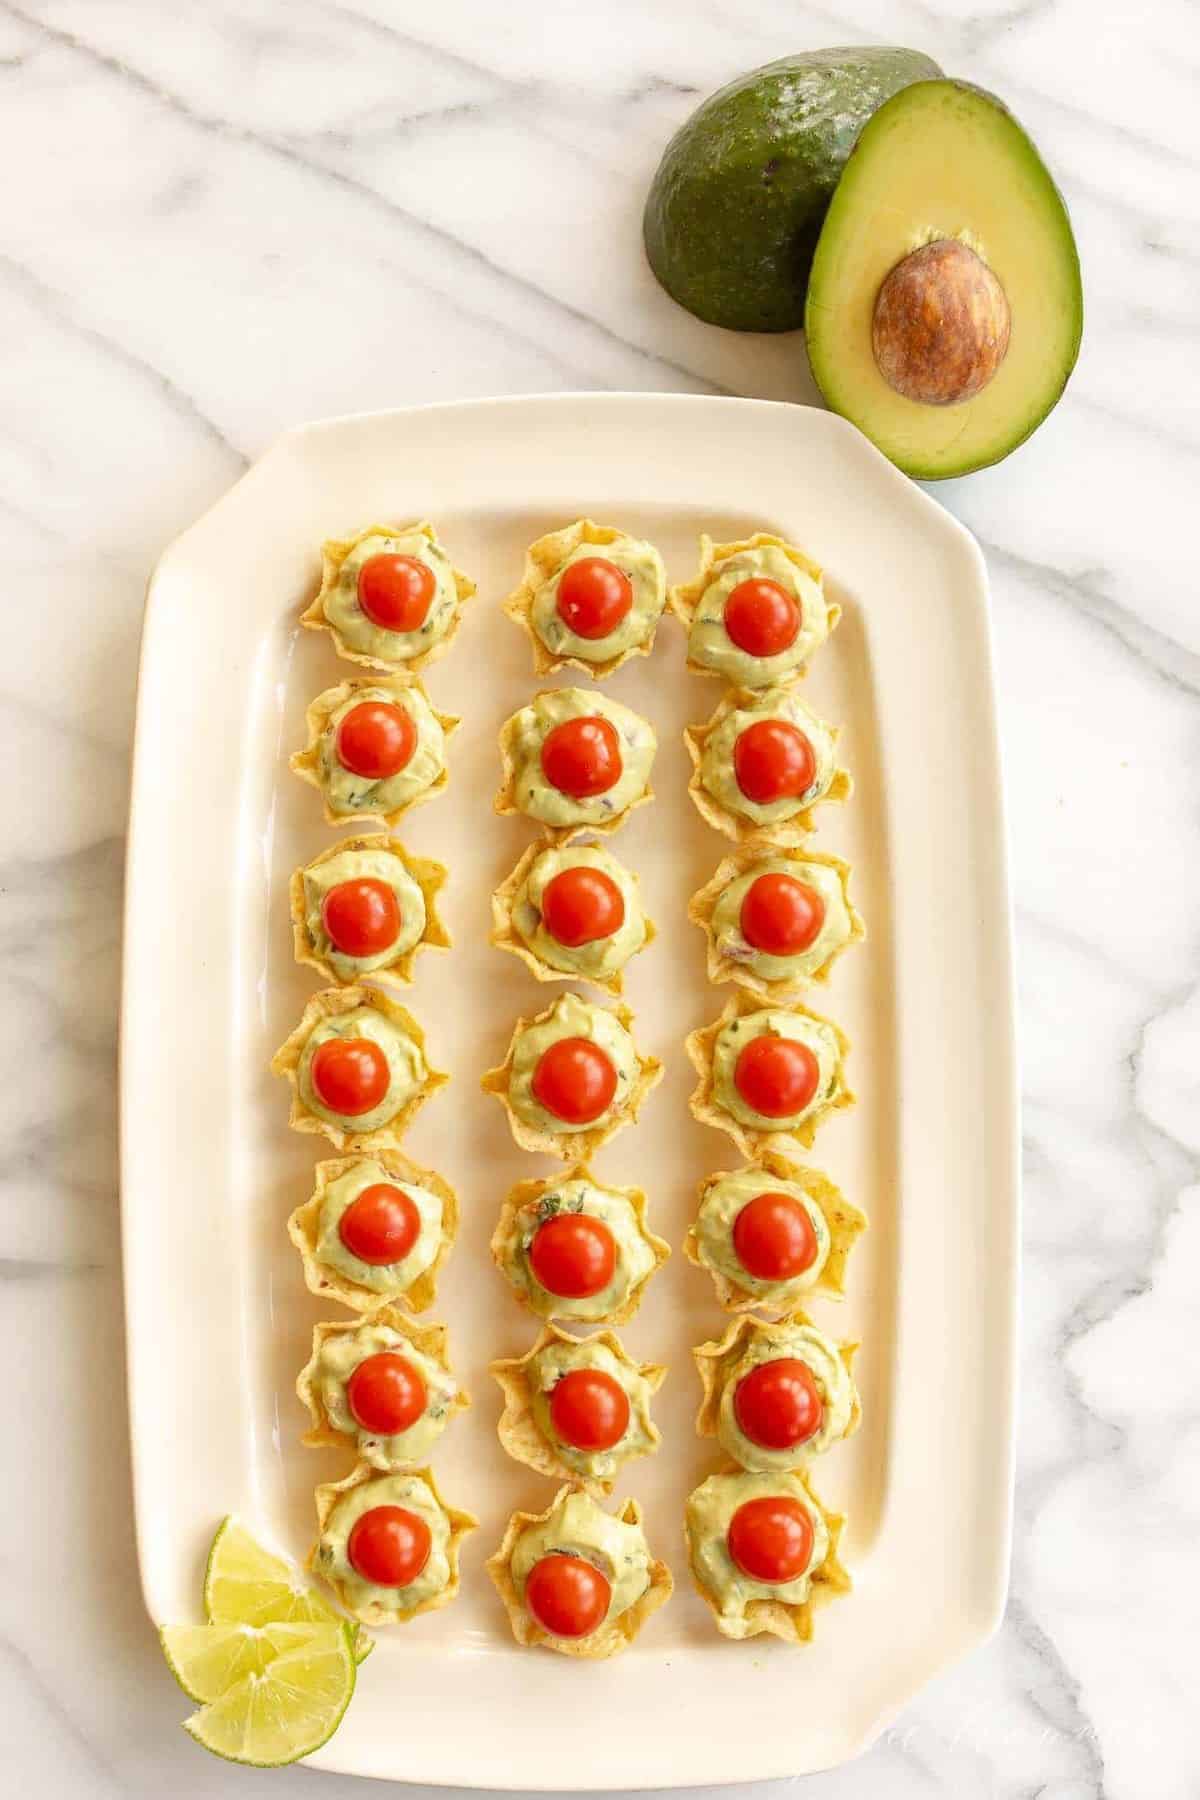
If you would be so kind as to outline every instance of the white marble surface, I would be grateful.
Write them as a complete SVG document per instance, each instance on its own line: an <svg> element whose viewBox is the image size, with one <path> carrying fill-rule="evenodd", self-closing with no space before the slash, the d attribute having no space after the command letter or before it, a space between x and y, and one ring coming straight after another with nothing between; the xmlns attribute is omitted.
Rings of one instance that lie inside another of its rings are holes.
<svg viewBox="0 0 1200 1800"><path fill-rule="evenodd" d="M1200 240L1200 14L1184 0L780 5L769 0L417 5L411 0L212 0L166 8L151 0L0 0L0 361L0 535L11 646L0 681L4 805L0 1267L9 1370L3 1456L9 1517L0 1554L0 1747L8 1790L100 1796L240 1794L261 1778L203 1759L177 1730L182 1707L140 1606L130 1525L113 1107L122 842L142 586L159 550L287 425L320 414L446 397L575 387L716 390L813 400L799 340L732 337L693 322L657 291L638 253L639 205L662 142L698 98L735 72L796 48L879 39L911 43L1006 97L1032 129L1069 197L1082 247L1089 309L1084 354L1065 402L1032 442L1002 467L939 490L986 545L994 587L1020 959L1026 1197L1019 1491L1011 1608L1002 1634L928 1690L862 1764L809 1781L813 1796L1172 1800L1200 1792L1191 1690L1200 1581L1200 1380L1194 1272L1200 1264L1200 839L1196 814L1200 673L1195 544ZM309 1773L271 1777L279 1796L313 1792ZM325 1795L360 1793L351 1781L321 1776Z"/></svg>

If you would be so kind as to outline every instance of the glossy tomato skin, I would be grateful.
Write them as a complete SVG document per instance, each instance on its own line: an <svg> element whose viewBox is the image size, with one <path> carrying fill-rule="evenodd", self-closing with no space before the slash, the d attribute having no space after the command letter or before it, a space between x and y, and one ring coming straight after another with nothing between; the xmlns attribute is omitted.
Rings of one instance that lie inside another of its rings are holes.
<svg viewBox="0 0 1200 1800"><path fill-rule="evenodd" d="M753 948L771 956L786 957L801 954L810 948L818 936L824 923L826 910L823 898L814 887L789 874L768 871L757 877L746 891L742 903L739 920L742 935Z"/></svg>
<svg viewBox="0 0 1200 1800"><path fill-rule="evenodd" d="M383 553L366 559L359 571L357 589L359 604L369 619L381 629L401 633L419 630L424 623L436 592L436 578L429 566L416 557Z"/></svg>
<svg viewBox="0 0 1200 1800"><path fill-rule="evenodd" d="M322 920L327 934L335 948L345 956L365 958L383 953L397 940L401 925L400 907L394 890L385 881L370 877L350 880L336 885L327 892L322 904Z"/></svg>
<svg viewBox="0 0 1200 1800"><path fill-rule="evenodd" d="M734 1412L740 1431L753 1443L768 1450L789 1451L808 1441L821 1429L823 1409L819 1388L808 1365L798 1358L779 1357L759 1364L739 1381L734 1393Z"/></svg>
<svg viewBox="0 0 1200 1800"><path fill-rule="evenodd" d="M622 762L618 733L611 722L599 714L566 719L547 732L541 748L541 767L546 780L558 791L578 800L593 798L610 790L621 778Z"/></svg>
<svg viewBox="0 0 1200 1800"><path fill-rule="evenodd" d="M616 1266L616 1247L612 1232L603 1220L586 1214L559 1213L546 1220L537 1229L529 1245L530 1268L539 1285L552 1295L568 1299L588 1298L602 1291L612 1281Z"/></svg>
<svg viewBox="0 0 1200 1800"><path fill-rule="evenodd" d="M362 701L346 713L337 729L335 746L339 762L351 773L372 781L387 779L400 772L411 759L417 744L416 724L407 709L391 702Z"/></svg>
<svg viewBox="0 0 1200 1800"><path fill-rule="evenodd" d="M794 1196L780 1192L763 1192L749 1201L735 1217L732 1234L733 1246L739 1261L749 1275L760 1281L780 1282L793 1280L811 1268L818 1254L818 1238L808 1211Z"/></svg>
<svg viewBox="0 0 1200 1800"><path fill-rule="evenodd" d="M588 640L596 640L610 635L630 612L633 601L633 587L629 576L610 560L602 557L586 557L568 565L560 578L556 598L557 610L561 619L574 634Z"/></svg>
<svg viewBox="0 0 1200 1800"><path fill-rule="evenodd" d="M552 1392L549 1411L552 1426L560 1441L580 1451L594 1453L611 1450L623 1437L628 1428L631 1410L628 1394L619 1381L606 1371L593 1368L568 1370L556 1384Z"/></svg>
<svg viewBox="0 0 1200 1800"><path fill-rule="evenodd" d="M356 1196L340 1217L338 1224L339 1235L347 1250L360 1260L374 1266L384 1266L401 1261L414 1247L420 1234L421 1223L419 1211L411 1197L401 1189L386 1183L373 1183Z"/></svg>
<svg viewBox="0 0 1200 1800"><path fill-rule="evenodd" d="M330 1038L316 1048L310 1063L311 1081L317 1096L330 1111L350 1118L370 1112L382 1102L388 1090L390 1076L386 1057L380 1046L368 1038Z"/></svg>
<svg viewBox="0 0 1200 1800"><path fill-rule="evenodd" d="M758 658L767 658L780 654L792 646L800 630L802 615L799 603L782 585L768 578L749 578L736 585L727 596L724 613L725 629L734 644L748 655Z"/></svg>
<svg viewBox="0 0 1200 1800"><path fill-rule="evenodd" d="M534 1565L526 1579L525 1602L535 1622L551 1635L573 1639L586 1637L604 1622L611 1599L611 1585L603 1572L581 1557L561 1552L551 1552Z"/></svg>
<svg viewBox="0 0 1200 1800"><path fill-rule="evenodd" d="M584 863L561 870L546 886L542 895L542 916L547 931L559 943L569 948L577 948L610 936L620 929L625 920L625 903L618 884L605 872Z"/></svg>
<svg viewBox="0 0 1200 1800"><path fill-rule="evenodd" d="M745 1105L766 1118L783 1118L800 1114L813 1101L819 1082L819 1064L810 1046L796 1040L764 1034L750 1040L738 1056L734 1071L734 1084Z"/></svg>
<svg viewBox="0 0 1200 1800"><path fill-rule="evenodd" d="M426 1386L418 1370L403 1355L390 1351L382 1351L367 1357L352 1372L346 1386L346 1398L352 1415L364 1430L382 1436L391 1436L407 1430L424 1414L427 1402Z"/></svg>
<svg viewBox="0 0 1200 1800"><path fill-rule="evenodd" d="M532 1079L533 1095L545 1110L563 1122L578 1125L591 1123L602 1116L612 1104L616 1092L617 1074L611 1059L601 1047L589 1038L565 1037L551 1044L537 1062Z"/></svg>
<svg viewBox="0 0 1200 1800"><path fill-rule="evenodd" d="M347 1556L352 1568L364 1580L383 1587L407 1587L420 1575L428 1560L432 1545L430 1527L419 1514L398 1506L381 1505L364 1512L353 1525L347 1541Z"/></svg>
<svg viewBox="0 0 1200 1800"><path fill-rule="evenodd" d="M727 1533L727 1547L736 1566L751 1579L768 1584L779 1584L796 1579L808 1569L813 1552L814 1532L811 1518L804 1506L791 1495L762 1496L745 1502L733 1514Z"/></svg>
<svg viewBox="0 0 1200 1800"><path fill-rule="evenodd" d="M810 741L804 732L787 720L767 718L755 721L740 732L735 741L733 755L735 779L742 794L754 804L767 805L786 799L800 798L811 788L816 777L816 757Z"/></svg>

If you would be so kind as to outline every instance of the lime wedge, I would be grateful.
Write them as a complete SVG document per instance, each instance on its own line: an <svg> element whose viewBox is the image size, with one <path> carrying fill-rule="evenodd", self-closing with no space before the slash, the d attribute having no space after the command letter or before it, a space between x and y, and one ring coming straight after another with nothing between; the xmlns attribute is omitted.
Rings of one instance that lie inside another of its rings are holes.
<svg viewBox="0 0 1200 1800"><path fill-rule="evenodd" d="M280 1654L310 1647L327 1648L329 1633L338 1628L329 1623L272 1623L261 1626L234 1624L167 1626L160 1629L160 1639L168 1666L188 1697L201 1704L218 1700L238 1682L250 1675L261 1675Z"/></svg>
<svg viewBox="0 0 1200 1800"><path fill-rule="evenodd" d="M269 1623L345 1623L341 1615L322 1598L296 1567L262 1548L238 1520L228 1515L218 1528L211 1545L204 1580L204 1608L208 1623L257 1626ZM373 1647L373 1640L360 1625L351 1629L355 1661L361 1663Z"/></svg>
<svg viewBox="0 0 1200 1800"><path fill-rule="evenodd" d="M258 1767L275 1767L298 1760L322 1746L337 1728L353 1695L356 1668L347 1630L341 1625L312 1625L296 1627L266 1625L259 1634L260 1642L268 1643L273 1632L299 1631L301 1637L274 1655L261 1671L246 1673L220 1696L185 1720L185 1729L204 1748L225 1759Z"/></svg>

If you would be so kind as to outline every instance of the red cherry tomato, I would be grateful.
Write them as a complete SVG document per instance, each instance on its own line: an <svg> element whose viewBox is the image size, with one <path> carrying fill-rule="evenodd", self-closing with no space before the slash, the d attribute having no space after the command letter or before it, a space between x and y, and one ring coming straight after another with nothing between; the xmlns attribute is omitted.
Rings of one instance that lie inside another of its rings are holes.
<svg viewBox="0 0 1200 1800"><path fill-rule="evenodd" d="M752 656L764 658L780 654L791 646L799 633L802 618L800 604L781 584L766 578L750 578L739 583L729 594L725 604L724 621L727 633L737 647Z"/></svg>
<svg viewBox="0 0 1200 1800"><path fill-rule="evenodd" d="M401 913L395 892L386 882L374 878L348 880L329 890L323 902L322 915L325 930L336 949L348 956L363 958L381 953L396 941L401 927Z"/></svg>
<svg viewBox="0 0 1200 1800"><path fill-rule="evenodd" d="M436 592L436 578L429 566L416 557L383 553L370 557L361 566L358 577L357 592L360 606L369 619L383 630L403 633L418 630L424 622Z"/></svg>
<svg viewBox="0 0 1200 1800"><path fill-rule="evenodd" d="M385 780L401 771L411 759L417 745L417 730L411 715L406 708L388 702L364 701L355 706L345 715L337 729L336 750L339 762L352 773L369 780Z"/></svg>
<svg viewBox="0 0 1200 1800"><path fill-rule="evenodd" d="M402 1190L387 1183L374 1183L362 1190L343 1212L338 1223L339 1236L349 1252L360 1260L374 1266L382 1266L401 1261L412 1249L420 1236L421 1222L419 1210L410 1196Z"/></svg>
<svg viewBox="0 0 1200 1800"><path fill-rule="evenodd" d="M784 1281L794 1279L812 1266L818 1252L818 1241L809 1213L795 1197L781 1192L765 1192L756 1196L741 1209L734 1220L732 1236L735 1253L749 1275L761 1281Z"/></svg>
<svg viewBox="0 0 1200 1800"><path fill-rule="evenodd" d="M418 1370L400 1354L385 1351L368 1356L352 1372L346 1385L346 1397L352 1415L364 1430L381 1435L391 1435L405 1431L419 1419L425 1410L427 1397L425 1385Z"/></svg>
<svg viewBox="0 0 1200 1800"><path fill-rule="evenodd" d="M746 727L735 740L733 757L735 775L739 789L753 804L766 805L786 798L799 798L812 786L816 775L816 757L809 739L798 727L786 720L762 719Z"/></svg>
<svg viewBox="0 0 1200 1800"><path fill-rule="evenodd" d="M395 1505L380 1505L362 1514L351 1529L347 1543L347 1556L352 1568L366 1581L384 1587L405 1587L412 1583L423 1570L431 1552L431 1535L428 1525L420 1515Z"/></svg>
<svg viewBox="0 0 1200 1800"><path fill-rule="evenodd" d="M534 1565L526 1579L525 1596L526 1604L535 1621L546 1631L558 1637L581 1638L597 1629L606 1616L611 1598L611 1586L606 1576L592 1564L581 1557L561 1552L551 1552Z"/></svg>
<svg viewBox="0 0 1200 1800"><path fill-rule="evenodd" d="M617 731L609 720L598 715L569 718L552 728L543 741L541 756L542 771L547 781L557 790L575 799L593 798L611 789L619 780L623 770Z"/></svg>
<svg viewBox="0 0 1200 1800"><path fill-rule="evenodd" d="M739 1094L749 1108L767 1118L779 1118L799 1114L807 1107L815 1095L819 1080L819 1065L813 1051L805 1044L789 1038L762 1035L751 1040L742 1050L735 1065L734 1082Z"/></svg>
<svg viewBox="0 0 1200 1800"><path fill-rule="evenodd" d="M617 1084L616 1069L606 1052L591 1040L579 1037L567 1037L556 1041L543 1054L536 1065L532 1079L532 1093L545 1110L566 1123L577 1125L590 1123L600 1117L612 1104Z"/></svg>
<svg viewBox="0 0 1200 1800"><path fill-rule="evenodd" d="M817 938L825 919L825 903L815 888L793 876L781 873L765 873L752 882L743 899L740 914L741 932L753 948L774 956L798 955L809 948Z"/></svg>
<svg viewBox="0 0 1200 1800"><path fill-rule="evenodd" d="M535 1278L546 1291L561 1298L587 1298L601 1291L611 1282L616 1267L616 1246L611 1232L603 1220L584 1214L560 1213L543 1222L534 1234L529 1247L530 1267Z"/></svg>
<svg viewBox="0 0 1200 1800"><path fill-rule="evenodd" d="M750 1579L766 1583L783 1583L796 1579L808 1569L813 1550L814 1534L811 1516L799 1501L789 1496L779 1495L752 1499L739 1506L731 1518L727 1533L727 1546L734 1562Z"/></svg>
<svg viewBox="0 0 1200 1800"><path fill-rule="evenodd" d="M542 912L546 929L555 940L567 947L575 948L614 934L624 924L625 906L620 888L608 874L587 865L577 865L563 870L552 878L543 891Z"/></svg>
<svg viewBox="0 0 1200 1800"><path fill-rule="evenodd" d="M819 1390L810 1368L801 1359L781 1357L757 1365L738 1383L734 1393L734 1411L740 1430L752 1442L770 1450L790 1450L810 1439L822 1426L823 1408Z"/></svg>
<svg viewBox="0 0 1200 1800"><path fill-rule="evenodd" d="M614 631L631 609L633 601L633 588L629 577L615 563L600 557L587 557L569 565L560 578L557 594L557 610L564 623L578 636L591 640L602 638Z"/></svg>
<svg viewBox="0 0 1200 1800"><path fill-rule="evenodd" d="M371 1112L383 1099L389 1087L389 1071L386 1057L379 1045L367 1038L331 1038L317 1047L310 1064L312 1086L323 1105L332 1112L351 1117Z"/></svg>
<svg viewBox="0 0 1200 1800"><path fill-rule="evenodd" d="M555 1433L562 1442L585 1452L606 1452L621 1440L628 1427L631 1409L627 1393L619 1381L605 1371L591 1368L579 1368L565 1373L553 1388L550 1404L550 1419Z"/></svg>

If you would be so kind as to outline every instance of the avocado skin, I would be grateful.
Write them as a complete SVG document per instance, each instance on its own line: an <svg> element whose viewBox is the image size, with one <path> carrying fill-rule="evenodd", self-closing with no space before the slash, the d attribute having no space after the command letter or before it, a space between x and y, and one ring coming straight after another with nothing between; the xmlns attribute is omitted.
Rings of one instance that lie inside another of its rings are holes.
<svg viewBox="0 0 1200 1800"><path fill-rule="evenodd" d="M802 326L808 275L822 220L844 165L865 122L883 102L908 84L941 75L938 65L919 52L893 47L854 47L805 52L772 62L734 80L702 103L669 142L648 194L643 225L646 253L655 276L674 299L704 321L737 330L786 331Z"/></svg>

